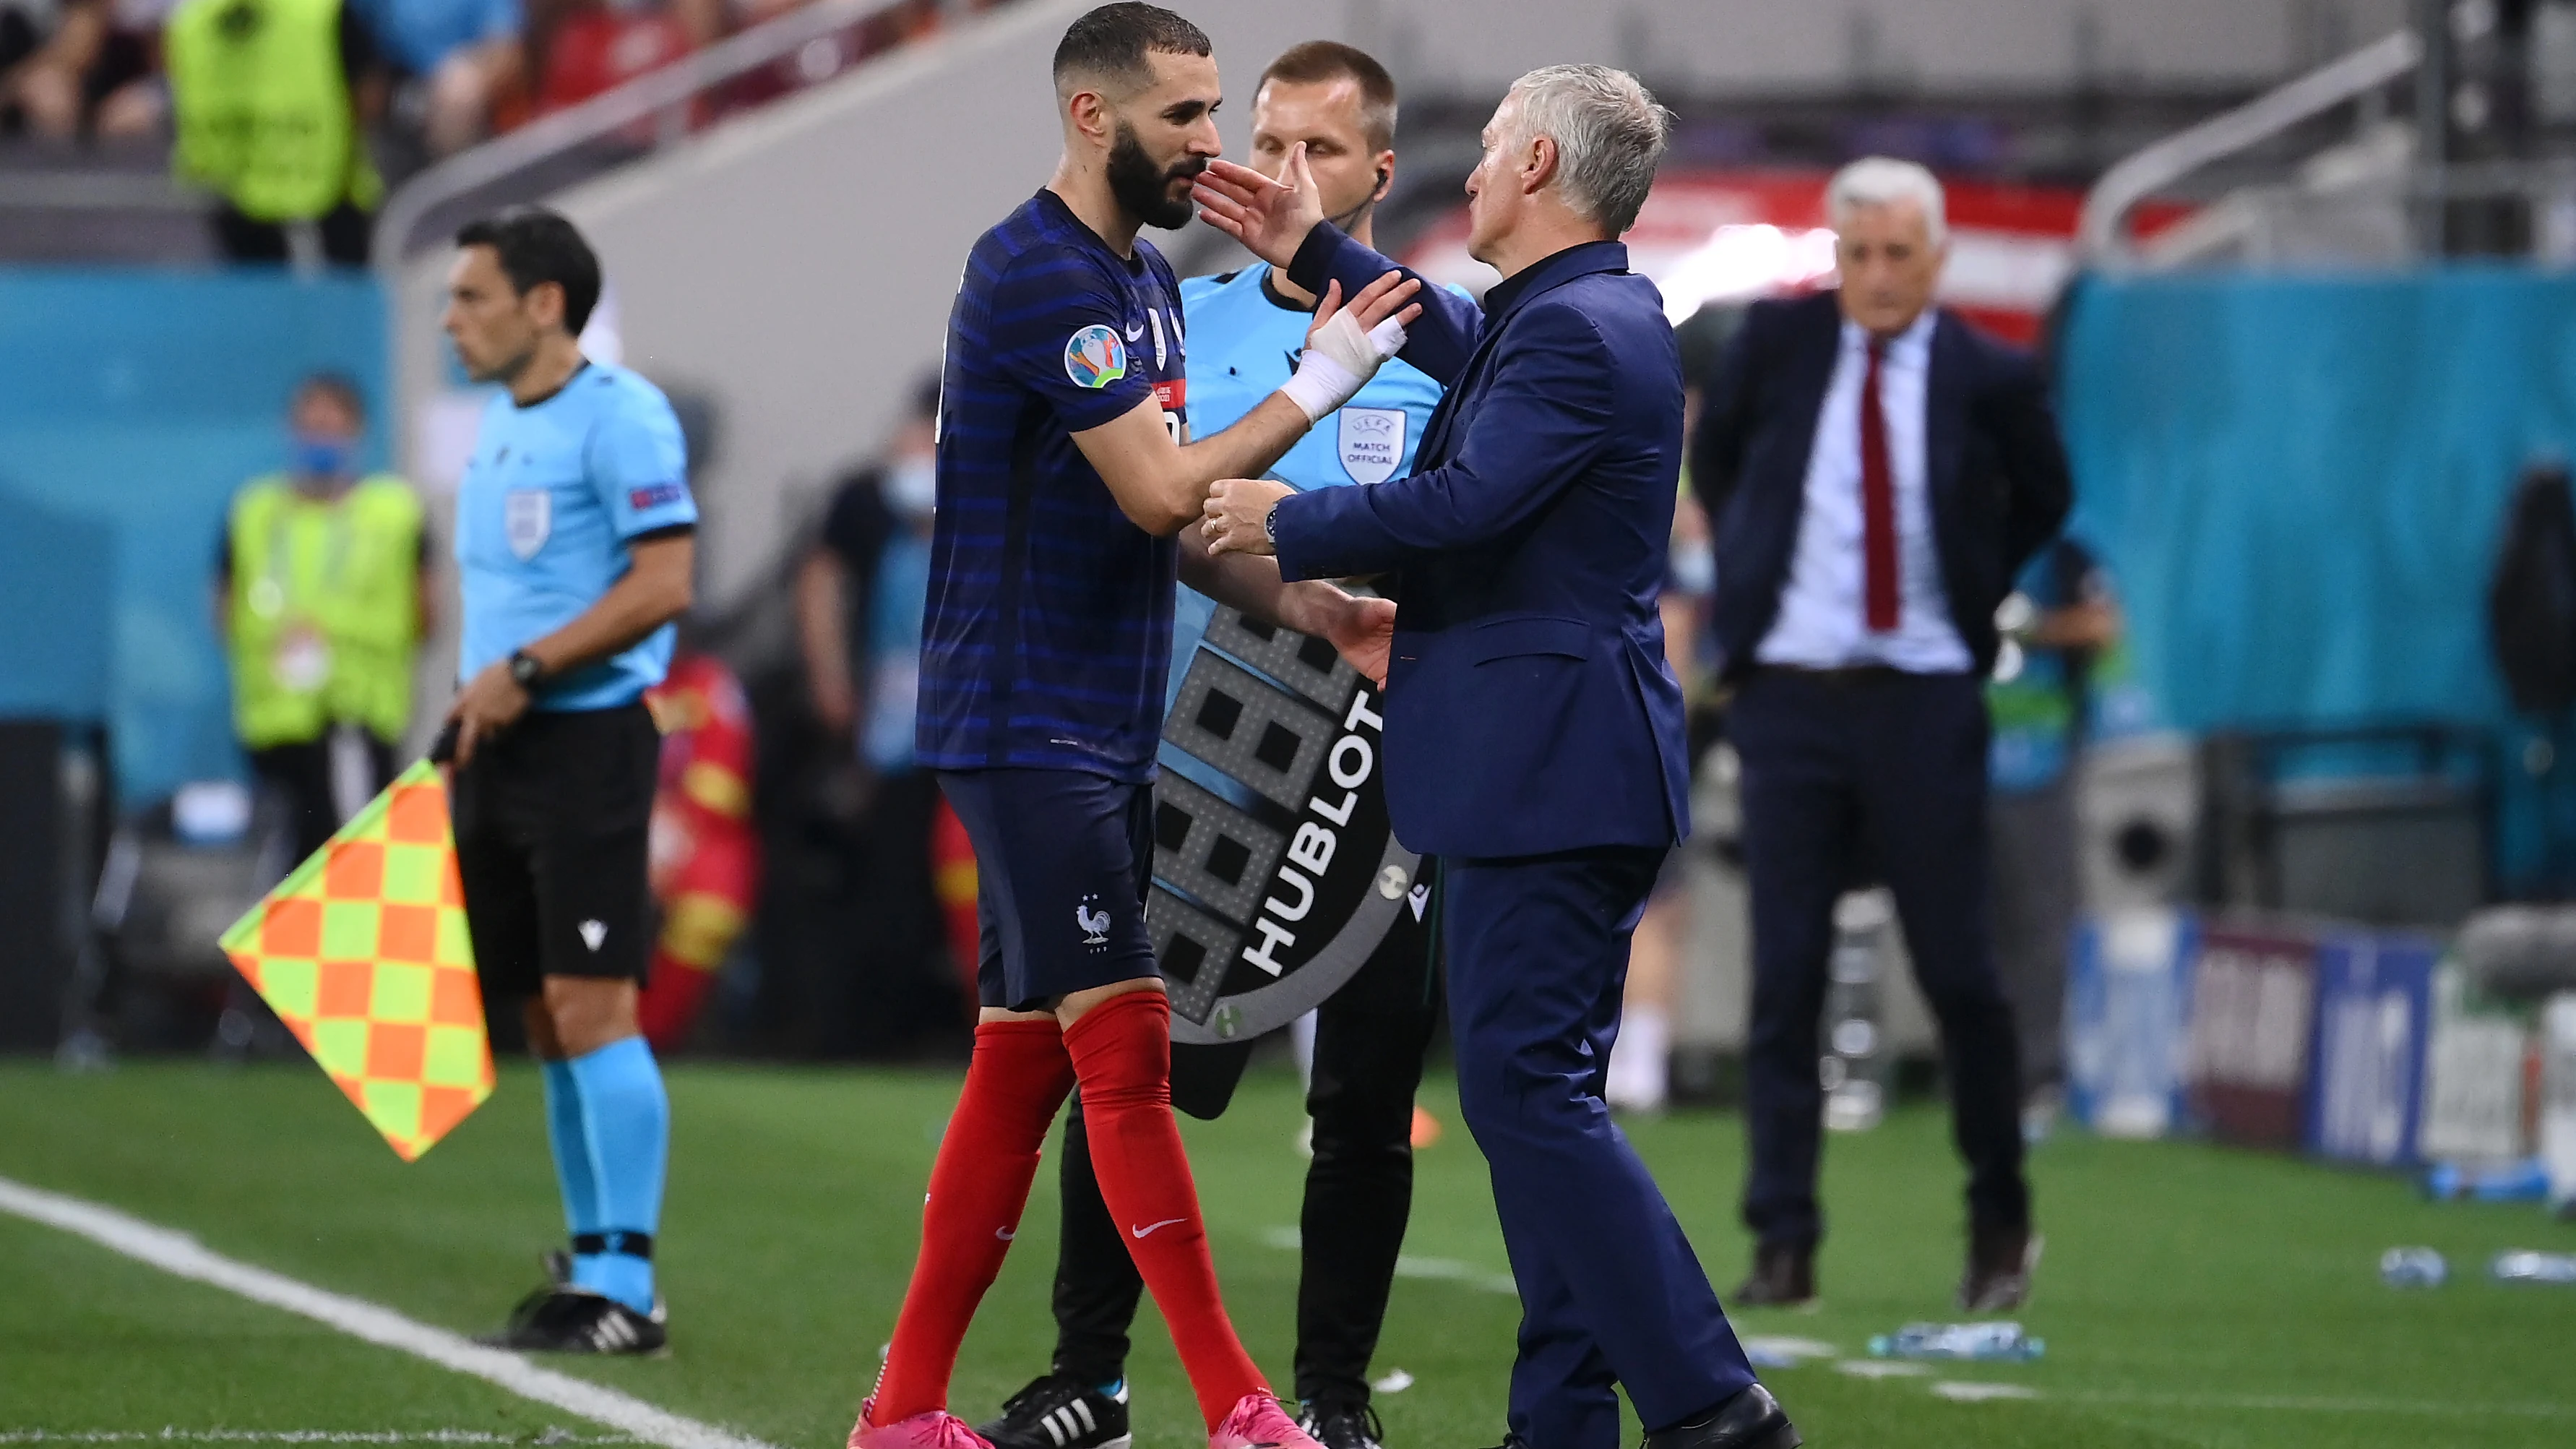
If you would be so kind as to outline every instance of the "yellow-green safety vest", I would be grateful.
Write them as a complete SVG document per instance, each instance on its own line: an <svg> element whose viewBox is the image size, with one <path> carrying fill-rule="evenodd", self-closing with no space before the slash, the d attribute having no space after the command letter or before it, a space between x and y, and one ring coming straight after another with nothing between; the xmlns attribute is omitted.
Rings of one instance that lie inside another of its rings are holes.
<svg viewBox="0 0 2576 1449"><path fill-rule="evenodd" d="M339 41L342 0L184 0L165 27L164 48L177 136L173 167L181 178L220 191L243 215L270 223L324 217L344 201L371 212L382 199L383 183L369 160L354 115Z"/></svg>
<svg viewBox="0 0 2576 1449"><path fill-rule="evenodd" d="M237 733L247 748L316 740L333 723L359 723L387 742L399 739L409 724L414 656L420 631L419 574L424 510L416 493L396 476L375 474L333 499L304 495L282 476L261 477L242 488L230 517L230 630Z"/></svg>

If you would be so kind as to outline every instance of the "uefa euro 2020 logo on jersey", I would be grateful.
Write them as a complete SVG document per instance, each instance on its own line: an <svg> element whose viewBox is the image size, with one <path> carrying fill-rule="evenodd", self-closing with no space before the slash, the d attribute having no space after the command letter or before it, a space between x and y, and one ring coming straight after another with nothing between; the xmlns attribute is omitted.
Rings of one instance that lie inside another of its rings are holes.
<svg viewBox="0 0 2576 1449"><path fill-rule="evenodd" d="M1068 375L1077 385L1091 389L1102 388L1126 376L1128 363L1126 348L1114 328L1104 324L1092 324L1079 329L1070 336L1065 346L1064 363Z"/></svg>

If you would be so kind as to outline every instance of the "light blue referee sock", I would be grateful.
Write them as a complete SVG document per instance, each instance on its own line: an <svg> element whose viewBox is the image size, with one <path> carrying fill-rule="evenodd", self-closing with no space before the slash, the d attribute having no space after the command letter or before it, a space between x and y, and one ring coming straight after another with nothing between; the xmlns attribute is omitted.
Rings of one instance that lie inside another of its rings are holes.
<svg viewBox="0 0 2576 1449"><path fill-rule="evenodd" d="M644 1038L626 1038L566 1063L575 1082L596 1185L599 1229L615 1245L622 1234L652 1235L657 1232L668 1156L668 1103L659 1069ZM655 1298L652 1259L630 1252L608 1252L576 1258L574 1284L609 1296L642 1313L650 1313Z"/></svg>
<svg viewBox="0 0 2576 1449"><path fill-rule="evenodd" d="M549 1060L541 1062L545 1092L550 1146L569 1232L576 1239L601 1232L598 1192L592 1169L591 1153L576 1078L568 1062Z"/></svg>

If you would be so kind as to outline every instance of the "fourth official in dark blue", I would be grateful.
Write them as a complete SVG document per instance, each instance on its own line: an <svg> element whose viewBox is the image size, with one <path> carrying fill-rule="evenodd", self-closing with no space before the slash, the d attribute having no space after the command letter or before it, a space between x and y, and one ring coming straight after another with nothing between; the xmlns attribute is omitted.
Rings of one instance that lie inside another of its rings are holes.
<svg viewBox="0 0 2576 1449"><path fill-rule="evenodd" d="M1670 119L1628 74L1596 66L1555 66L1522 77L1486 129L1484 159L1470 179L1471 252L1504 274L1482 308L1429 288L1403 358L1448 387L1406 479L1292 496L1282 485L1232 479L1211 492L1206 527L1213 549L1277 553L1283 579L1382 574L1398 605L1385 708L1387 805L1406 846L1442 857L1445 937L1462 1110L1490 1164L1496 1204L1524 1310L1507 1420L1513 1441L1537 1449L1615 1449L1621 1428L1614 1386L1625 1388L1656 1449L1785 1449L1800 1440L1753 1372L1679 1223L1600 1099L1632 934L1664 857L1688 829L1682 695L1666 664L1657 607L1682 456L1683 391L1677 346L1654 284L1631 272L1621 243L1649 187ZM1394 265L1321 221L1293 160L1283 185L1218 163L1199 188L1206 214L1312 291L1337 281L1346 293Z"/></svg>
<svg viewBox="0 0 2576 1449"><path fill-rule="evenodd" d="M2022 1158L2016 1030L1993 958L1987 887L1988 724L1982 686L1998 648L1994 614L2023 563L2056 531L2070 504L2068 470L2037 366L1930 304L1945 253L1942 191L1926 170L1875 158L1850 165L1827 188L1842 276L1839 291L1752 307L1717 374L1703 413L1692 476L1712 519L1718 586L1713 627L1735 690L1728 727L1742 762L1743 847L1751 896L1754 986L1747 1069L1751 1164L1742 1210L1758 1239L1754 1269L1736 1301L1792 1305L1815 1297L1814 1254L1825 1225L1815 1194L1822 1125L1819 1038L1836 901L1845 890L1878 879L1892 890L1915 972L1940 1028L1958 1147L1969 1165L1969 1260L1958 1296L1970 1311L2007 1310L2023 1301L2037 1252Z"/></svg>

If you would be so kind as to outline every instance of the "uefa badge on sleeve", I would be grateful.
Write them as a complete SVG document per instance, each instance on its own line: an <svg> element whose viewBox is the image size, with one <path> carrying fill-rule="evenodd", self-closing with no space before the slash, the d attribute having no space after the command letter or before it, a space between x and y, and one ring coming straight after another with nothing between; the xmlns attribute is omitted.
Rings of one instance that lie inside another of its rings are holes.
<svg viewBox="0 0 2576 1449"><path fill-rule="evenodd" d="M1101 389L1124 377L1128 369L1127 351L1116 330L1106 324L1092 324L1075 331L1067 340L1064 352L1064 367L1070 379L1083 388Z"/></svg>

